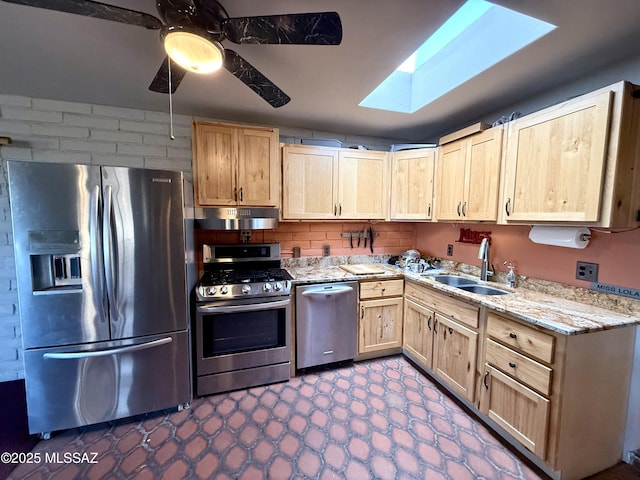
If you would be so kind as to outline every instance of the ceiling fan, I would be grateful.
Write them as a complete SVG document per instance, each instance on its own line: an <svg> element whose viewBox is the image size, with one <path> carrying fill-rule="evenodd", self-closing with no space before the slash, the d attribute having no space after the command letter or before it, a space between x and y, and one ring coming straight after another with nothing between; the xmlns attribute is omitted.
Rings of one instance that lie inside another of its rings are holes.
<svg viewBox="0 0 640 480"><path fill-rule="evenodd" d="M342 38L342 27L339 15L335 12L325 12L230 18L223 6L217 0L156 0L156 7L161 20L149 14L90 0L1 0L6 2L92 17L158 30L167 55L148 89L161 93L174 93L187 72L209 73L223 67L275 108L283 106L290 101L290 97L235 51L223 47L221 43L225 40L238 44L250 43L257 44L340 45Z"/></svg>

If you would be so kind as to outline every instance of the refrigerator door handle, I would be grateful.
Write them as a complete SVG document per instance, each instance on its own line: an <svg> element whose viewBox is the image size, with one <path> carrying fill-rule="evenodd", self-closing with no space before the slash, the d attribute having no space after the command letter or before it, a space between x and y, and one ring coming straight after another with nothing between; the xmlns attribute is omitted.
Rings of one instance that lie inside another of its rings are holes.
<svg viewBox="0 0 640 480"><path fill-rule="evenodd" d="M48 352L43 354L43 358L48 359L79 359L101 357L134 352L167 344L172 342L172 336L163 338L139 344L108 349L93 351L67 352Z"/></svg>
<svg viewBox="0 0 640 480"><path fill-rule="evenodd" d="M100 317L100 321L105 322L107 319L107 298L105 294L104 283L104 270L101 228L99 216L100 208L100 185L95 185L91 191L89 232L91 245L90 256L91 267L94 285L94 298L98 297L95 303L98 307L98 313Z"/></svg>
<svg viewBox="0 0 640 480"><path fill-rule="evenodd" d="M110 317L112 321L118 321L117 308L117 302L115 297L114 278L115 273L114 270L115 254L113 242L112 227L112 187L109 185L104 188L103 213L103 226L102 233L103 237L104 263L107 292L111 313Z"/></svg>

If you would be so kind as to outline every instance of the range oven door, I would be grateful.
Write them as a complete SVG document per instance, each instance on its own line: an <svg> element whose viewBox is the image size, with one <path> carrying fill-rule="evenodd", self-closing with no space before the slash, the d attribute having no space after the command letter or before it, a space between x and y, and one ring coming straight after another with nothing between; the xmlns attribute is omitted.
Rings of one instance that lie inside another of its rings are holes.
<svg viewBox="0 0 640 480"><path fill-rule="evenodd" d="M196 310L196 368L198 376L226 372L282 363L290 362L291 325L290 308L290 298L246 299L229 302L198 303Z"/></svg>

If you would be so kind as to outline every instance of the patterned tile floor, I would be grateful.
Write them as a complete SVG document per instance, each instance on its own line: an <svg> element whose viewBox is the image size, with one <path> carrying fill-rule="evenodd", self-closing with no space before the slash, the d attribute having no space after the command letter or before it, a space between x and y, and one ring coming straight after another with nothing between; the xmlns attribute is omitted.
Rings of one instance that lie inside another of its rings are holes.
<svg viewBox="0 0 640 480"><path fill-rule="evenodd" d="M472 418L402 357L389 357L303 375L284 383L196 399L189 410L151 415L58 433L51 440L40 442L32 452L40 454L40 462L19 465L9 478L17 480L32 479L223 479L416 479L495 480L544 478L535 473L506 448L484 427Z"/></svg>

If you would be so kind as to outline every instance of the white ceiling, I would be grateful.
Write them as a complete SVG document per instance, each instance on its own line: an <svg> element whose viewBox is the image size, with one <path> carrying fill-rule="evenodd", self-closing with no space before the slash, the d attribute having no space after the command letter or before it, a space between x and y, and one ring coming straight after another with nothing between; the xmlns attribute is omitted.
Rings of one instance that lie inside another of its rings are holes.
<svg viewBox="0 0 640 480"><path fill-rule="evenodd" d="M419 141L434 141L439 134L465 125L484 115L628 57L640 55L640 4L639 0L495 0L497 4L540 18L560 28L412 115L361 108L357 104L464 2L460 0L269 0L221 0L231 17L337 10L343 23L343 40L340 46L256 45L226 45L237 51L292 98L290 103L275 110L225 70L205 77L188 73L173 98L175 113L246 122ZM86 17L0 2L0 93L162 111L168 111L168 96L147 90L164 57L157 31ZM157 15L154 0L112 0L108 3ZM496 31L495 42L509 42Z"/></svg>

